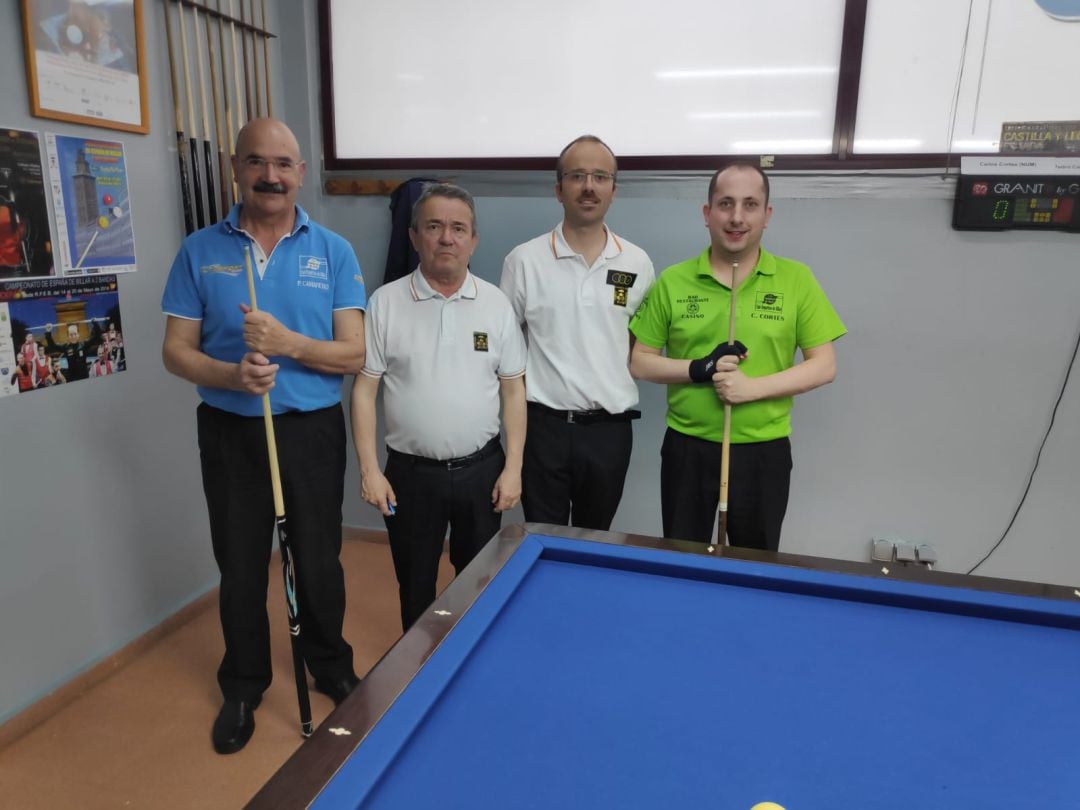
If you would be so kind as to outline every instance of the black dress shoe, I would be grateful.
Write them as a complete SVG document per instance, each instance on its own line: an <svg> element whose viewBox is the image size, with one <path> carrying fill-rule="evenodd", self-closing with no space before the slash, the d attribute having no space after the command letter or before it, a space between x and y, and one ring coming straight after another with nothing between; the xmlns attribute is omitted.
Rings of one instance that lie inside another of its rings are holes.
<svg viewBox="0 0 1080 810"><path fill-rule="evenodd" d="M332 699L335 705L339 705L355 688L360 683L360 679L354 674L350 674L347 678L329 681L315 680L315 690L326 695Z"/></svg>
<svg viewBox="0 0 1080 810"><path fill-rule="evenodd" d="M225 701L213 725L212 732L213 749L219 754L230 754L241 750L251 737L255 727L254 712L259 704L260 698L253 701Z"/></svg>

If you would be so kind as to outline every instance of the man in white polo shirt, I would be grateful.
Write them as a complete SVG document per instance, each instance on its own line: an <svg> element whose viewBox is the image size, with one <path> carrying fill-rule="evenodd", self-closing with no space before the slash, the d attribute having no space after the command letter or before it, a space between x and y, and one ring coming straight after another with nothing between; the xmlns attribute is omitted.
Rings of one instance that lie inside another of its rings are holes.
<svg viewBox="0 0 1080 810"><path fill-rule="evenodd" d="M403 628L411 626L434 600L439 561L448 524L450 528L450 559L458 573L500 528L502 512L515 506L521 497L521 469L526 423L524 375L527 350L512 309L500 289L468 272L469 260L478 242L474 202L468 192L456 186L434 184L426 188L414 205L409 235L420 258L419 267L408 276L381 287L370 298L367 317L368 345L365 366L355 381L352 396L353 433L362 476L361 496L384 514L400 593ZM385 472L379 470L376 448L376 394L383 381L388 455ZM500 444L500 398L506 434L506 452Z"/></svg>
<svg viewBox="0 0 1080 810"><path fill-rule="evenodd" d="M553 230L517 247L505 258L501 285L526 333L529 425L523 467L523 504L526 520L607 531L619 506L632 448L632 420L637 418L638 389L627 368L631 342L627 325L655 278L653 265L643 250L611 232L603 221L615 195L617 163L612 150L596 136L584 135L571 142L557 158L555 193L564 208L564 220Z"/></svg>

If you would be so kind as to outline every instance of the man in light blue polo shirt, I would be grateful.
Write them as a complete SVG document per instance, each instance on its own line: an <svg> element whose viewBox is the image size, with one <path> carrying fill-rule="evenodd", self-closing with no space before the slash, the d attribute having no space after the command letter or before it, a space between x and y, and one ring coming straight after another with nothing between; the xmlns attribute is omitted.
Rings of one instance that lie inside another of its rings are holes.
<svg viewBox="0 0 1080 810"><path fill-rule="evenodd" d="M261 396L269 391L297 579L299 611L303 619L302 652L317 689L339 703L357 683L351 649L342 637L345 598L343 573L339 562L346 438L340 391L343 375L359 373L365 357L363 316L367 296L354 252L346 240L313 222L295 202L306 168L293 133L281 121L255 118L238 135L233 166L243 199L223 220L186 238L170 270L161 305L167 317L163 356L167 370L196 384L202 401L197 410L198 438L214 553L221 573L220 608L226 651L217 675L225 701L212 729L214 750L225 755L242 749L254 730L253 713L272 678L266 598L274 519ZM253 258L258 312L251 311L245 269L245 249Z"/></svg>

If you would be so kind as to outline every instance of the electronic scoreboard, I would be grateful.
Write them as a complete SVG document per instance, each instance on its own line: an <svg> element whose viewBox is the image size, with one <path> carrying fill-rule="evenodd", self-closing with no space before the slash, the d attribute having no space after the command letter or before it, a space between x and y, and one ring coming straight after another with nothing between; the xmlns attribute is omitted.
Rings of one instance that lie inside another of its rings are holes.
<svg viewBox="0 0 1080 810"><path fill-rule="evenodd" d="M953 227L958 230L990 230L1019 229L1080 231L1080 157L993 156L966 156L961 159L961 170L954 204Z"/></svg>

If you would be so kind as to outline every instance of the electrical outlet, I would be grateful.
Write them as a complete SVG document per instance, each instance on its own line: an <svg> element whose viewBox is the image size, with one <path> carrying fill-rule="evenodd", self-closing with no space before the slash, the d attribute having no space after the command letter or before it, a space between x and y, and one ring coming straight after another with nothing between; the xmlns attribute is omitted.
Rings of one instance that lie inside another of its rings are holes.
<svg viewBox="0 0 1080 810"><path fill-rule="evenodd" d="M896 559L900 562L917 562L916 548L912 543L905 541L898 541L896 544Z"/></svg>
<svg viewBox="0 0 1080 810"><path fill-rule="evenodd" d="M886 538L872 538L871 560L882 562L892 562L894 558L895 544L893 540Z"/></svg>

